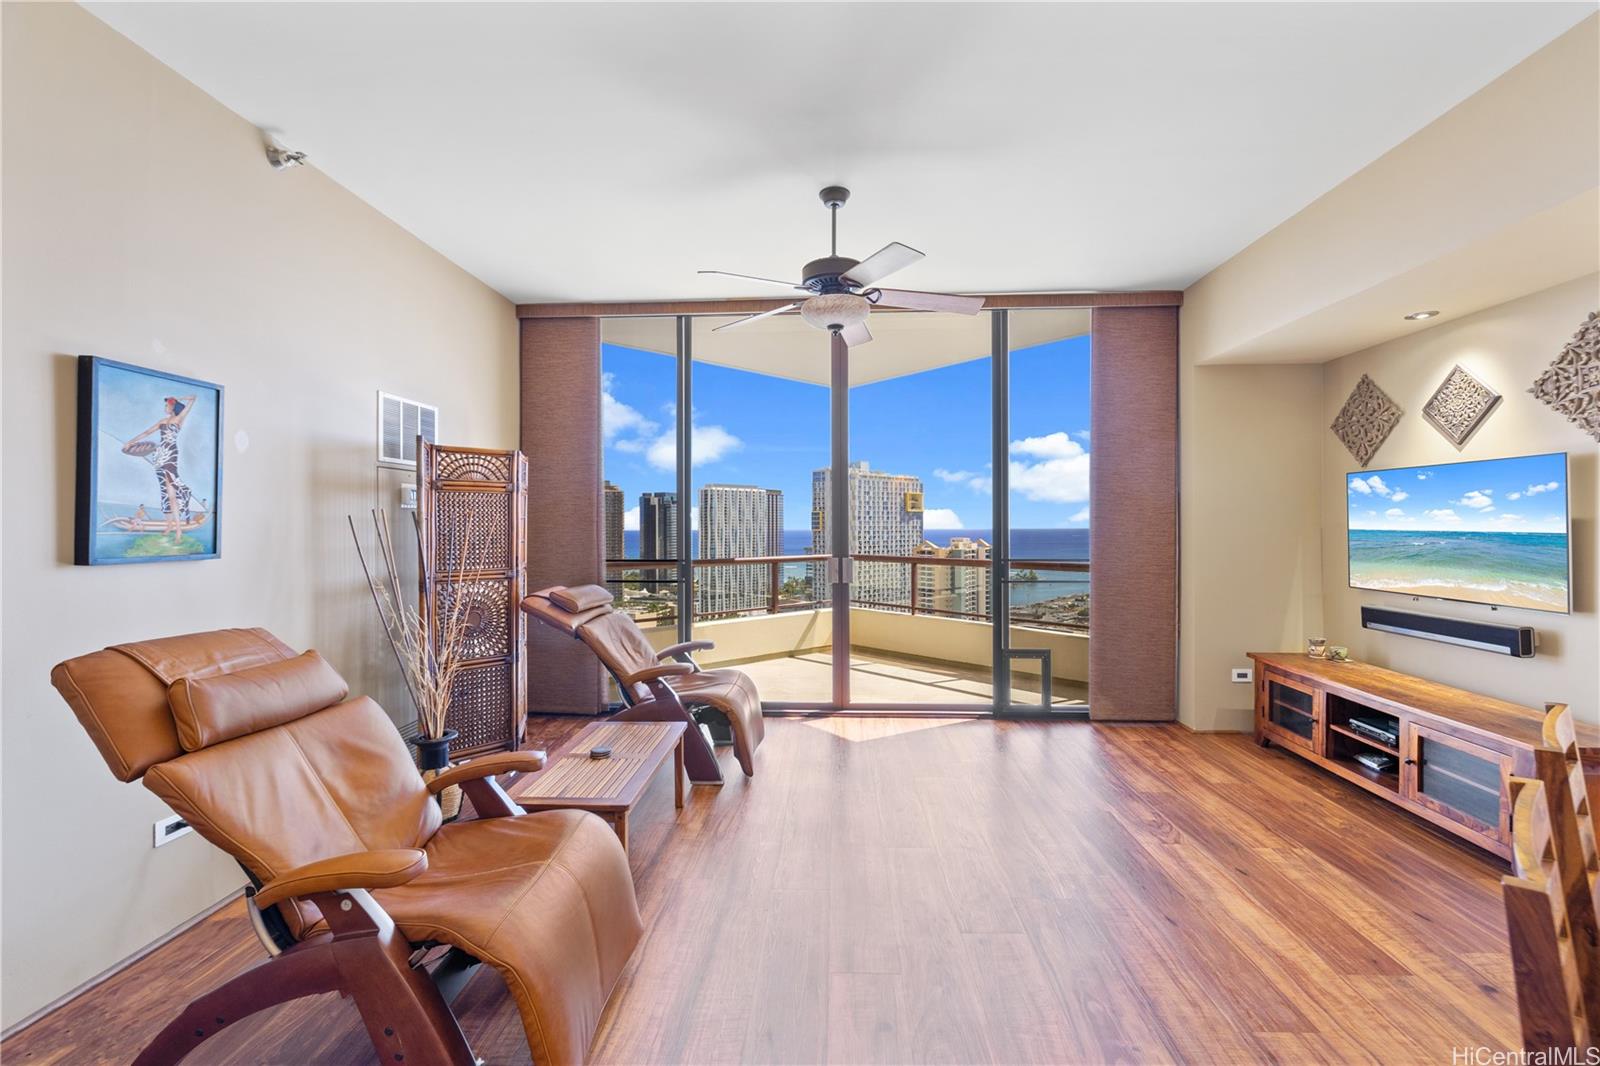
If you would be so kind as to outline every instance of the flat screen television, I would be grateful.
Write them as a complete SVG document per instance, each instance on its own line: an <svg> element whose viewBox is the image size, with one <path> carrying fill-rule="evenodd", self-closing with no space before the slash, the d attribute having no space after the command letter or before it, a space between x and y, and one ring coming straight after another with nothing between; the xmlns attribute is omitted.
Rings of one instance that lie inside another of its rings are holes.
<svg viewBox="0 0 1600 1066"><path fill-rule="evenodd" d="M1567 453L1547 454L1348 473L1347 477L1349 585L1353 588L1566 614L1571 608Z"/></svg>

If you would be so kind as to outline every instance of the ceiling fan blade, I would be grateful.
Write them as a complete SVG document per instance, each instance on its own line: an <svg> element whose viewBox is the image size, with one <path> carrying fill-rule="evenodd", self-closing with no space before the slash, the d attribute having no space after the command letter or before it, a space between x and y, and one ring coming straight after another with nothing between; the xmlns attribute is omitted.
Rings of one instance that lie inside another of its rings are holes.
<svg viewBox="0 0 1600 1066"><path fill-rule="evenodd" d="M711 332L716 332L745 326L757 321L793 310L798 307L799 303L791 303L774 309L745 317L713 328Z"/></svg>
<svg viewBox="0 0 1600 1066"><path fill-rule="evenodd" d="M849 270L843 280L860 287L869 286L896 271L908 266L924 257L924 253L898 242L892 242Z"/></svg>
<svg viewBox="0 0 1600 1066"><path fill-rule="evenodd" d="M759 282L789 289L804 291L803 287L796 283L774 279L717 270L701 270L696 273L704 275L716 275L729 277L742 280Z"/></svg>
<svg viewBox="0 0 1600 1066"><path fill-rule="evenodd" d="M982 297L886 289L878 289L867 295L876 305L881 306L954 313L970 315L978 313L984 306L986 300Z"/></svg>
<svg viewBox="0 0 1600 1066"><path fill-rule="evenodd" d="M864 320L843 329L841 335L847 346L852 348L870 342L873 338Z"/></svg>

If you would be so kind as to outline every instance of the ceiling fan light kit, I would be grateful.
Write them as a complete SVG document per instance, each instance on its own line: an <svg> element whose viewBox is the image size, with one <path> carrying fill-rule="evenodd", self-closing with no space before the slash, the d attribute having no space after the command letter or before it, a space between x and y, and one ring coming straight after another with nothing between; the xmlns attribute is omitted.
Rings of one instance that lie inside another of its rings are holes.
<svg viewBox="0 0 1600 1066"><path fill-rule="evenodd" d="M865 297L846 293L817 295L803 302L800 306L801 317L809 324L818 328L830 330L840 330L865 321L869 314L871 305Z"/></svg>
<svg viewBox="0 0 1600 1066"><path fill-rule="evenodd" d="M983 308L984 298L871 287L890 274L923 258L925 253L895 241L862 261L837 254L837 211L849 200L849 190L839 186L828 186L818 195L831 214L832 245L830 254L806 263L799 283L717 270L706 270L699 273L760 282L810 294L809 298L718 326L715 331L736 328L799 308L802 319L812 326L841 334L846 343L852 347L872 340L865 324L873 306L969 314L975 314Z"/></svg>

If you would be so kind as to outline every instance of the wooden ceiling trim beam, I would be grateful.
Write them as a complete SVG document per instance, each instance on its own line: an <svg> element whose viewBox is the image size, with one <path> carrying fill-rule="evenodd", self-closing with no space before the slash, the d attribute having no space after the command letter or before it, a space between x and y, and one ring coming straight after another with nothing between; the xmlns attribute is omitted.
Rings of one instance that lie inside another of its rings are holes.
<svg viewBox="0 0 1600 1066"><path fill-rule="evenodd" d="M522 319L593 317L629 317L683 315L729 315L754 314L769 311L795 301L788 299L745 298L741 299L519 304L516 315ZM1109 293L1033 293L984 295L985 308L992 309L1180 306L1183 298L1182 291L1144 291ZM900 313L898 309L878 308L873 313ZM797 292L795 299L804 298Z"/></svg>

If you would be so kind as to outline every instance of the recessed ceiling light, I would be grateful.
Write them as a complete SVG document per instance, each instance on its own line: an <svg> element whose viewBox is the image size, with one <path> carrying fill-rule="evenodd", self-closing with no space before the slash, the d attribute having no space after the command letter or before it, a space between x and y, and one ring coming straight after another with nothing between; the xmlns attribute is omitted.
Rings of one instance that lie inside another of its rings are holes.
<svg viewBox="0 0 1600 1066"><path fill-rule="evenodd" d="M1410 321L1417 321L1429 319L1440 314L1439 310L1425 310L1411 313L1404 316L1405 320Z"/></svg>

